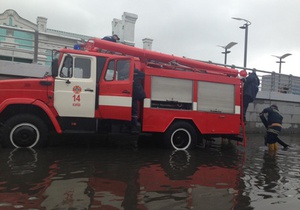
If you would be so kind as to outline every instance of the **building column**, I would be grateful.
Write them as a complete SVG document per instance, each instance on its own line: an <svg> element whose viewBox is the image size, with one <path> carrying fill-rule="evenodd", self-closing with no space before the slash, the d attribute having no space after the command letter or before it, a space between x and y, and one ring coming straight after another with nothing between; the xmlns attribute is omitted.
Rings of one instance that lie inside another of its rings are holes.
<svg viewBox="0 0 300 210"><path fill-rule="evenodd" d="M136 21L138 17L137 15L132 13L124 12L122 16L122 20L117 19L113 19L112 24L112 34L117 34L120 38L120 42L125 44L128 45L133 46L135 45L134 41L135 25Z"/></svg>
<svg viewBox="0 0 300 210"><path fill-rule="evenodd" d="M145 38L141 40L143 41L143 49L150 50L152 50L152 45L153 39L149 38Z"/></svg>
<svg viewBox="0 0 300 210"><path fill-rule="evenodd" d="M41 32L46 32L47 26L47 18L41 17L37 17L37 30Z"/></svg>

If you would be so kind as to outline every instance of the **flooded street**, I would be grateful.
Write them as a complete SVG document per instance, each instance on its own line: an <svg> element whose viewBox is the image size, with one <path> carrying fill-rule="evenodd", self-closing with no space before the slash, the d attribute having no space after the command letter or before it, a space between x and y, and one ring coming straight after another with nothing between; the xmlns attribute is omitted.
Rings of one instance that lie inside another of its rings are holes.
<svg viewBox="0 0 300 210"><path fill-rule="evenodd" d="M141 141L138 151L126 145L112 146L104 146L93 141L86 140L67 141L59 142L42 149L0 149L0 210L21 209L59 209L79 210L90 209L113 210L122 209L126 210L191 209L217 210L246 209L290 209L288 210L299 209L300 189L300 137L294 136L282 136L282 139L292 146L286 151L279 149L276 155L268 155L267 148L263 144L263 134L248 135L247 147L237 146L235 142L230 143L217 140L209 144L204 148L198 148L192 151L174 151L166 150L155 144L150 144L149 139Z"/></svg>

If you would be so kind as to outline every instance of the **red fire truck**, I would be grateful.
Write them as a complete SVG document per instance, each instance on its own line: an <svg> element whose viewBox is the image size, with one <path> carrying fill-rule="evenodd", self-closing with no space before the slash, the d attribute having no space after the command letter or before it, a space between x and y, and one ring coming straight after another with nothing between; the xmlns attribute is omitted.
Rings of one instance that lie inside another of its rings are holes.
<svg viewBox="0 0 300 210"><path fill-rule="evenodd" d="M139 105L139 111L140 133L161 134L162 140L167 147L184 150L194 147L199 139L218 137L232 139L245 142L245 138L240 133L243 124L241 116L242 112L242 85L238 70L187 58L169 55L94 38L89 40L81 46L82 50L68 49L53 52L52 73L41 78L4 79L0 81L0 108L1 142L4 147L40 147L46 144L49 132L54 131L59 134L66 133L130 133L129 125L132 118L132 101L134 69L138 69L145 74L143 85L146 97Z"/></svg>

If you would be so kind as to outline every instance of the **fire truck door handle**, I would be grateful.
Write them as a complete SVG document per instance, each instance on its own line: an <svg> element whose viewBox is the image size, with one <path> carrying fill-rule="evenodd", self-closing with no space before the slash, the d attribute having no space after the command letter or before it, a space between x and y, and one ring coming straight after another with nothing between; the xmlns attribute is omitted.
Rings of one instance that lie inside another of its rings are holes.
<svg viewBox="0 0 300 210"><path fill-rule="evenodd" d="M218 116L221 118L225 118L225 116L223 115Z"/></svg>
<svg viewBox="0 0 300 210"><path fill-rule="evenodd" d="M93 89L88 88L83 91L93 92Z"/></svg>
<svg viewBox="0 0 300 210"><path fill-rule="evenodd" d="M122 93L129 94L130 94L130 91L126 90L123 90Z"/></svg>
<svg viewBox="0 0 300 210"><path fill-rule="evenodd" d="M71 83L70 80L66 80L66 84L70 84Z"/></svg>

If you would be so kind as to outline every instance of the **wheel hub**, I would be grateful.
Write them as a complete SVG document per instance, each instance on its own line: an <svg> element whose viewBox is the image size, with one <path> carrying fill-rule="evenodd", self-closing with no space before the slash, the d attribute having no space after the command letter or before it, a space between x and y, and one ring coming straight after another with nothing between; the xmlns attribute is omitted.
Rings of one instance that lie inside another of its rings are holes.
<svg viewBox="0 0 300 210"><path fill-rule="evenodd" d="M172 137L172 143L174 147L180 150L181 149L185 149L189 146L191 139L191 138L188 132L184 129L177 129L179 130L175 131Z"/></svg>
<svg viewBox="0 0 300 210"><path fill-rule="evenodd" d="M37 143L39 136L39 135L38 131L36 127L30 124L24 123L25 124L21 124L17 125L14 129L12 129L10 137L12 144L16 147L32 147Z"/></svg>

